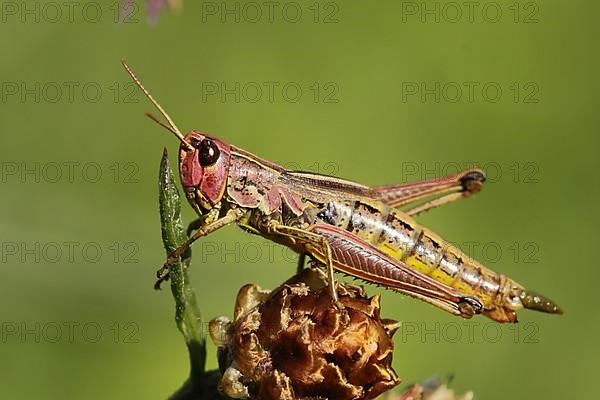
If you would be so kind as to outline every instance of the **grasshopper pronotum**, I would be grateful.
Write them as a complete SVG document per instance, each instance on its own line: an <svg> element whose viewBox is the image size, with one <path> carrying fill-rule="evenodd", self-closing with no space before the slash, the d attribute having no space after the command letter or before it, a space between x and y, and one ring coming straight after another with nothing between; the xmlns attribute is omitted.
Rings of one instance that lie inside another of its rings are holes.
<svg viewBox="0 0 600 400"><path fill-rule="evenodd" d="M205 133L193 130L184 136L167 113L145 88L126 63L121 61L128 73L166 120L167 124L148 114L156 122L174 134L180 140L179 161L180 177L187 199L200 218L190 224L189 233L195 231L183 245L173 253L157 273L158 285L168 276L168 268L194 241L234 222L246 230L292 248L300 254L299 268L303 268L306 255L325 267L333 301L337 302L334 275L334 270L380 285L425 301L453 314L467 318L481 313L498 322L516 322L516 310L525 308L552 313L562 313L561 309L549 299L526 289L516 282L485 267L442 239L432 231L417 224L411 217L433 208L478 192L486 179L482 170L472 169L453 176L410 183L372 188L339 178L305 172L291 171ZM403 212L397 210L401 205L409 208Z"/></svg>

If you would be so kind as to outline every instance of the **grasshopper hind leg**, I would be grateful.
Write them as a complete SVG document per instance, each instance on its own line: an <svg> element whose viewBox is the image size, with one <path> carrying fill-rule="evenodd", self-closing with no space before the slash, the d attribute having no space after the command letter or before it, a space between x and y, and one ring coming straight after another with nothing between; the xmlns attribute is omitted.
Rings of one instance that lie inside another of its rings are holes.
<svg viewBox="0 0 600 400"><path fill-rule="evenodd" d="M472 297L464 296L466 297L462 297L458 303L458 307L462 315L466 318L470 318L475 315L480 313L484 311L484 306L478 298Z"/></svg>

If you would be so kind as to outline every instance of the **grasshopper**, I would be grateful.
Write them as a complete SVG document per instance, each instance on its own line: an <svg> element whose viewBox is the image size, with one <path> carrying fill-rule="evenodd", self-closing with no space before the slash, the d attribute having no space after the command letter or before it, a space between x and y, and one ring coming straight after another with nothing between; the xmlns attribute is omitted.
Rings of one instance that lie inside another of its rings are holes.
<svg viewBox="0 0 600 400"><path fill-rule="evenodd" d="M512 279L488 269L415 221L414 216L447 203L470 196L480 191L485 180L484 171L477 169L470 169L456 175L410 183L372 188L344 179L307 172L291 171L228 143L213 135L193 130L184 136L168 114L153 97L123 59L122 64L137 85L165 119L165 124L151 114L147 116L179 138L179 173L186 197L200 218L190 224L187 241L169 256L162 268L157 271L157 286L168 277L168 269L195 241L227 225L235 223L245 230L289 247L299 253L299 269L304 268L306 255L326 270L332 301L338 304L334 270L424 301L452 314L466 318L480 313L498 322L517 322L516 311L525 308L551 313L563 313L551 299L526 289Z"/></svg>

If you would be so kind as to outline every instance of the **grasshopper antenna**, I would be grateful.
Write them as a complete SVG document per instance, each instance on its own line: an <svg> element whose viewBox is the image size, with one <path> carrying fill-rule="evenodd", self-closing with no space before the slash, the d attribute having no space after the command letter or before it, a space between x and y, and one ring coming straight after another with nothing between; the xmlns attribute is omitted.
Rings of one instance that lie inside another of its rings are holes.
<svg viewBox="0 0 600 400"><path fill-rule="evenodd" d="M166 124L161 121L155 116L152 114L148 112L145 112L145 115L153 121L170 132L179 137L177 132L170 126ZM188 143L186 142L185 142L186 144Z"/></svg>
<svg viewBox="0 0 600 400"><path fill-rule="evenodd" d="M189 148L187 149L194 150L193 146L187 142L185 140L184 136L177 127L173 120L169 115L162 107L153 97L137 77L129 66L124 59L121 59L121 63L136 84L150 101L158 110L168 122L168 126L160 121L155 117L147 113L145 114L153 120L171 132L184 144Z"/></svg>

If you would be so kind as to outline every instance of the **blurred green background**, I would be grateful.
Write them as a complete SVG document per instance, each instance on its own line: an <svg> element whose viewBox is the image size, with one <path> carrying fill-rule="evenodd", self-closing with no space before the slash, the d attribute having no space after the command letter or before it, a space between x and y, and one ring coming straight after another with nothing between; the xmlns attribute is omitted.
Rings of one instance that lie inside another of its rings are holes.
<svg viewBox="0 0 600 400"><path fill-rule="evenodd" d="M533 398L592 398L598 359L597 243L599 187L598 10L596 2L476 2L472 9L459 2L275 2L272 11L264 3L186 1L180 13L165 9L154 23L146 19L146 5L140 2L124 23L114 23L118 3L61 3L1 2L0 206L1 278L0 289L0 398L120 399L167 397L183 382L189 369L186 349L174 323L173 301L168 290L153 292L154 271L163 261L157 205L157 174L162 148L167 146L175 164L177 141L142 115L153 108L135 91L118 60L124 57L184 130L201 129L275 162L294 168L330 173L374 186L455 173L458 166L482 165L491 177L481 195L424 214L419 220L494 269L553 298L567 311L562 317L523 311L518 325L496 325L481 317L466 322L418 301L368 286L369 294L382 293L383 315L406 322L396 337L394 365L405 385L435 375L454 374L453 388L474 391L480 399ZM195 245L192 276L205 318L232 314L236 290L248 281L272 288L293 273L296 264L289 252L231 226ZM209 367L216 367L213 345L209 347ZM185 219L192 220L193 212L186 206Z"/></svg>

